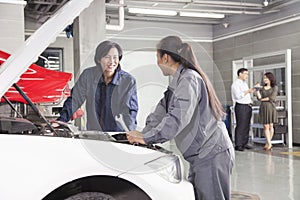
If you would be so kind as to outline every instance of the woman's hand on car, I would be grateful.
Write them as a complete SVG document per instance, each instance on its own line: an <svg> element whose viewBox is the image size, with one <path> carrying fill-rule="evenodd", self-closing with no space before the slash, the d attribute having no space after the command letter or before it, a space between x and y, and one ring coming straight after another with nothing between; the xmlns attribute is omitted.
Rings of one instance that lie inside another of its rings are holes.
<svg viewBox="0 0 300 200"><path fill-rule="evenodd" d="M142 144L146 144L144 140L143 135L141 132L134 130L132 131L130 131L126 133L126 136L128 140L131 144L136 143Z"/></svg>

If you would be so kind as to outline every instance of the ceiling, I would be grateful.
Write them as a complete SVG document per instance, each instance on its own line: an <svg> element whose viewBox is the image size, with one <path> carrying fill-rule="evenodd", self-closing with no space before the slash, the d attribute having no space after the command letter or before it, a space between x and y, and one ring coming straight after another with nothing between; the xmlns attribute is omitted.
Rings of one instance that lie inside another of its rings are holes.
<svg viewBox="0 0 300 200"><path fill-rule="evenodd" d="M24 12L25 12L25 17L38 23L43 23L48 19L61 7L69 0L26 0L27 2Z"/></svg>
<svg viewBox="0 0 300 200"><path fill-rule="evenodd" d="M118 19L119 15L118 9L122 5L125 9L125 20L149 21L160 22L188 23L207 24L213 25L216 24L224 23L224 20L231 16L246 15L251 16L256 15L256 16L279 12L284 8L300 1L300 0L150 0L146 1L138 0L124 0L124 4L120 4L118 0L106 0L106 6L107 24L112 20ZM26 17L39 23L43 23L69 0L27 0L27 4L25 8L25 15ZM140 14L133 14L128 12L129 7L130 8L159 9L169 11L176 11L177 15L173 16L152 15ZM213 13L224 14L225 18L217 19L204 17L200 18L178 16L181 11L204 13ZM266 7L263 3L264 1L268 1L268 5Z"/></svg>

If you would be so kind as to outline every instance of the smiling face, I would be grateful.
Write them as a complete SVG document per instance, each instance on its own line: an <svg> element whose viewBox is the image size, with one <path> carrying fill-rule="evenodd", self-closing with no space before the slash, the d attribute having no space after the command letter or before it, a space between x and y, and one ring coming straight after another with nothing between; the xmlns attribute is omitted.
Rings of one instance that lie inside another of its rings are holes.
<svg viewBox="0 0 300 200"><path fill-rule="evenodd" d="M100 62L99 62L103 71L104 76L110 77L114 75L115 71L118 66L119 62L119 54L117 48L114 47L109 50L109 51L105 56L101 58Z"/></svg>
<svg viewBox="0 0 300 200"><path fill-rule="evenodd" d="M169 64L170 64L169 59L170 59L167 54L165 54L161 57L160 53L158 50L156 55L157 59L157 64L160 68L164 76L174 75L172 74L174 74L174 70L172 70L172 69Z"/></svg>
<svg viewBox="0 0 300 200"><path fill-rule="evenodd" d="M239 79L244 80L242 81L246 81L248 79L249 73L248 71L244 71L240 73L239 74Z"/></svg>
<svg viewBox="0 0 300 200"><path fill-rule="evenodd" d="M160 53L158 51L156 55L157 59L157 64L160 68L163 74L166 76L165 71L164 73L165 69L164 71L165 68L165 65L164 65L162 57L160 57Z"/></svg>
<svg viewBox="0 0 300 200"><path fill-rule="evenodd" d="M270 83L271 83L269 78L265 75L264 74L263 80L265 84L266 85L270 85Z"/></svg>

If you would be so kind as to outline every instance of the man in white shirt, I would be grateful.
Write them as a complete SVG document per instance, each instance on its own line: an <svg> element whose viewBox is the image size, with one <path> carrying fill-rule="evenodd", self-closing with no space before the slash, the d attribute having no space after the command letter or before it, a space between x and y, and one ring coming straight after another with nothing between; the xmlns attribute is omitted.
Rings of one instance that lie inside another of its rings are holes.
<svg viewBox="0 0 300 200"><path fill-rule="evenodd" d="M231 87L232 98L234 105L235 115L236 119L235 138L235 150L240 151L244 151L244 149L248 149L253 148L247 144L249 139L250 122L252 115L252 102L250 94L254 92L256 90L253 88L249 89L249 87L246 81L248 78L248 70L245 68L240 68L237 72L238 77L233 83Z"/></svg>

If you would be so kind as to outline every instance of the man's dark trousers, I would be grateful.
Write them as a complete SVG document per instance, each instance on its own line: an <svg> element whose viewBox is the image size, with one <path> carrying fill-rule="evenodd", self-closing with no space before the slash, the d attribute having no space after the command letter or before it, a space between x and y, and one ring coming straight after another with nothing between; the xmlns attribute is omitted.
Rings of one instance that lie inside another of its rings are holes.
<svg viewBox="0 0 300 200"><path fill-rule="evenodd" d="M244 148L244 146L248 143L249 137L250 126L250 122L252 115L252 108L250 104L242 104L236 103L235 108L236 125L235 132L235 147L239 147Z"/></svg>

